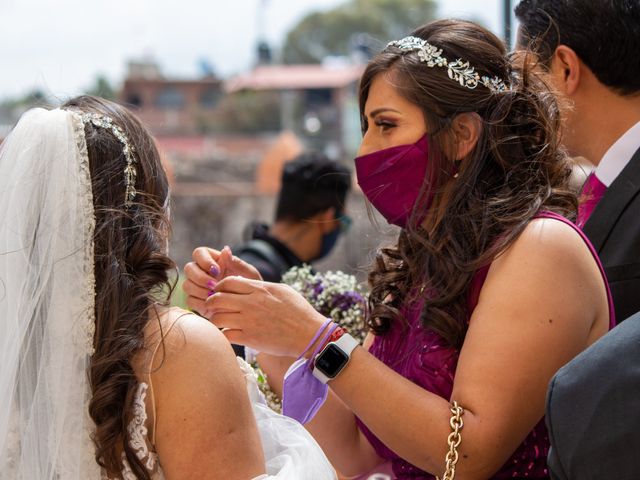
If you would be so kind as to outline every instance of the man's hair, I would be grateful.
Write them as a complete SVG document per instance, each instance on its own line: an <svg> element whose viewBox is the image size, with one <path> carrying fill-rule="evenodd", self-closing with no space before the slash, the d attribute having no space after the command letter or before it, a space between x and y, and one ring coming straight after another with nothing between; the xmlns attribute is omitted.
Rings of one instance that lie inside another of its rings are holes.
<svg viewBox="0 0 640 480"><path fill-rule="evenodd" d="M531 46L536 50L544 64L548 65L558 45L565 45L573 49L580 58L591 70L602 84L623 95L630 95L640 92L640 1L636 0L521 0L515 9L515 14L521 24L519 43L523 46Z"/></svg>
<svg viewBox="0 0 640 480"><path fill-rule="evenodd" d="M307 219L332 207L339 213L344 211L346 196L351 186L351 173L349 169L335 161L330 160L323 154L311 151L302 153L293 160L285 164L282 175L282 184L278 199L276 211L276 220L291 220L298 221Z"/></svg>

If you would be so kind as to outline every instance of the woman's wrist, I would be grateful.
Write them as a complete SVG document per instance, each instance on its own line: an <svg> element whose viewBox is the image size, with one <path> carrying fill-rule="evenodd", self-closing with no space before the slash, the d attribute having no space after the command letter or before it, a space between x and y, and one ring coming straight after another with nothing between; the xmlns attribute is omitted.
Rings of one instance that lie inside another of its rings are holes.
<svg viewBox="0 0 640 480"><path fill-rule="evenodd" d="M331 325L332 321L318 313L314 318L314 322L309 324L309 329L305 334L304 340L300 342L299 348L296 351L298 357L310 358L317 347L323 340L324 334Z"/></svg>

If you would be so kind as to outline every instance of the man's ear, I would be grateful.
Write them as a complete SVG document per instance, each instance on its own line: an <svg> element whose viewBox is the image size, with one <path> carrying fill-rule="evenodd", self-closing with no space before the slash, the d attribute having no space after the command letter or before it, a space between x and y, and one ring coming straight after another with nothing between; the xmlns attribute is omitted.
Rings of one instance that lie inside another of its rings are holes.
<svg viewBox="0 0 640 480"><path fill-rule="evenodd" d="M579 87L582 75L582 71L583 65L575 51L566 45L559 45L556 49L552 58L550 66L550 73L553 74L555 87L562 93L567 96L572 96Z"/></svg>
<svg viewBox="0 0 640 480"><path fill-rule="evenodd" d="M312 221L319 226L320 229L323 234L328 233L332 231L336 228L336 221L335 217L336 213L336 209L334 207L330 207L330 208L318 213L312 217Z"/></svg>
<svg viewBox="0 0 640 480"><path fill-rule="evenodd" d="M468 156L476 146L482 130L482 119L476 112L466 112L457 115L454 119L451 125L451 132L453 133L456 145L455 160L461 160Z"/></svg>

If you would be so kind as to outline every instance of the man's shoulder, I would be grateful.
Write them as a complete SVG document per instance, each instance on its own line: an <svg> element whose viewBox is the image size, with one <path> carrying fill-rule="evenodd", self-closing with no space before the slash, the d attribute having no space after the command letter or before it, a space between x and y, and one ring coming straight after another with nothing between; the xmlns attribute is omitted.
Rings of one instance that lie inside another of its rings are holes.
<svg viewBox="0 0 640 480"><path fill-rule="evenodd" d="M549 460L553 478L582 478L587 479L614 478L635 479L640 468L640 457L633 452L640 450L640 432L637 427L640 418L640 312L614 329L566 365L555 375L550 384L547 399L547 420L552 448Z"/></svg>
<svg viewBox="0 0 640 480"><path fill-rule="evenodd" d="M640 366L640 312L622 323L609 332L559 370L555 377L554 388L571 388L582 383L587 385L605 373L606 379L600 378L599 385L612 381L624 372L626 366L635 364ZM635 363L632 358L638 358ZM637 379L640 385L640 375Z"/></svg>

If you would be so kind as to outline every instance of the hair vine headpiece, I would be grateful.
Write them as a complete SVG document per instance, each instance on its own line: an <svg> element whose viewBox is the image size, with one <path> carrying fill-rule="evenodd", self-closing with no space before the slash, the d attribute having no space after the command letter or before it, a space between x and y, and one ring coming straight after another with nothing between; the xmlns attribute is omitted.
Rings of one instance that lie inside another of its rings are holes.
<svg viewBox="0 0 640 480"><path fill-rule="evenodd" d="M82 114L81 117L84 124L91 124L96 127L106 129L110 131L122 145L127 165L124 170L126 191L125 192L125 208L129 210L137 194L135 186L137 173L135 165L137 161L135 155L135 151L121 127L114 123L111 117L91 112Z"/></svg>
<svg viewBox="0 0 640 480"><path fill-rule="evenodd" d="M458 59L452 62L448 61L446 57L442 56L442 50L430 44L426 40L413 36L408 36L400 40L388 43L387 47L396 47L406 53L417 51L421 62L426 63L428 67L438 67L447 68L449 77L457 82L462 86L470 89L474 89L481 84L488 88L493 93L499 93L504 92L510 89L502 79L496 76L492 78L487 76L480 76L470 64L469 62Z"/></svg>

